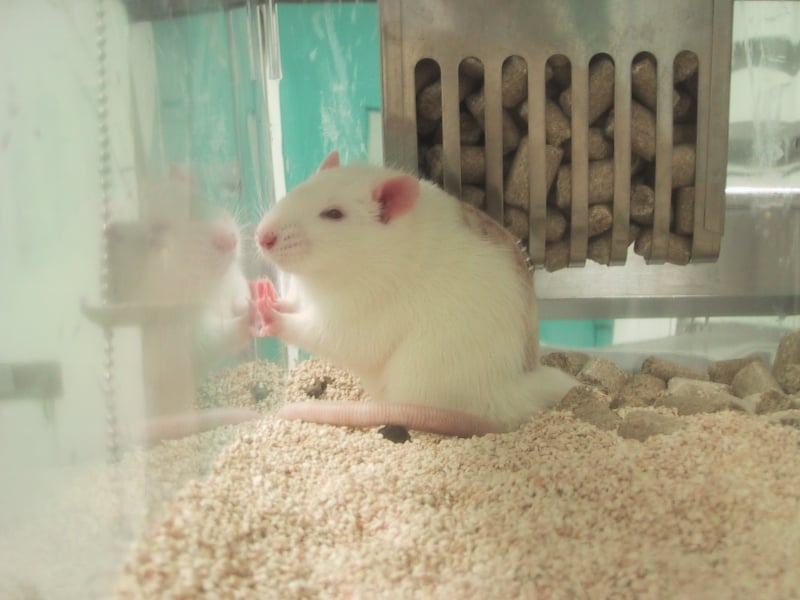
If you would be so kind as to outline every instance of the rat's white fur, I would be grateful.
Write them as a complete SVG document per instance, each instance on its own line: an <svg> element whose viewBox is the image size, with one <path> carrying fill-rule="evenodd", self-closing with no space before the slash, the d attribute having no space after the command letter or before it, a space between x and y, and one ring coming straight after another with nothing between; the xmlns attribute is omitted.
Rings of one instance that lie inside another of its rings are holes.
<svg viewBox="0 0 800 600"><path fill-rule="evenodd" d="M396 170L362 164L324 169L296 188L263 217L256 235L277 234L277 242L265 255L281 269L296 275L300 298L299 312L280 314L277 335L286 342L300 346L358 375L370 397L379 402L428 406L464 412L502 424L504 429L515 428L536 412L554 404L575 382L557 370L538 366L537 310L531 273L520 267L520 251L510 234L496 227L489 235L469 223L463 204L429 182L419 181L419 198L410 210L382 224L379 203L373 199L373 190L394 177L410 177ZM320 218L321 211L338 207L346 216L339 220Z"/></svg>

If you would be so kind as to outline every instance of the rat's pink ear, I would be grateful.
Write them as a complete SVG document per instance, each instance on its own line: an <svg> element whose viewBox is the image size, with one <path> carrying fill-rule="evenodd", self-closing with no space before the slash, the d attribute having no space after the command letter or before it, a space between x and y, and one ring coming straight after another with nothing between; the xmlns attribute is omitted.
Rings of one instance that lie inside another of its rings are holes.
<svg viewBox="0 0 800 600"><path fill-rule="evenodd" d="M334 168L338 168L340 165L340 159L338 151L334 150L327 155L320 165L318 171L323 171L327 169Z"/></svg>
<svg viewBox="0 0 800 600"><path fill-rule="evenodd" d="M409 175L400 175L386 179L373 189L373 199L381 205L380 219L382 223L388 223L394 218L404 214L412 209L419 195L419 180Z"/></svg>

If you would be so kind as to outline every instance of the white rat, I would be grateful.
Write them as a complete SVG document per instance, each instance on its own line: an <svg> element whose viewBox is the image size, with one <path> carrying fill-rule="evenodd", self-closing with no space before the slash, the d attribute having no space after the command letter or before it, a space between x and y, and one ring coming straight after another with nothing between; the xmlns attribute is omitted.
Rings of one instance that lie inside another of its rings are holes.
<svg viewBox="0 0 800 600"><path fill-rule="evenodd" d="M397 170L363 164L340 166L336 151L324 160L318 173L292 191L263 217L255 233L264 256L285 272L295 275L299 294L298 302L278 301L271 286L263 286L256 302L265 323L259 334L273 336L323 357L358 376L373 402L300 402L286 404L277 415L282 418L358 427L390 424L435 433L466 436L514 430L532 415L557 403L576 382L562 371L539 365L537 305L527 260L512 235L483 213L461 202L434 185Z"/></svg>

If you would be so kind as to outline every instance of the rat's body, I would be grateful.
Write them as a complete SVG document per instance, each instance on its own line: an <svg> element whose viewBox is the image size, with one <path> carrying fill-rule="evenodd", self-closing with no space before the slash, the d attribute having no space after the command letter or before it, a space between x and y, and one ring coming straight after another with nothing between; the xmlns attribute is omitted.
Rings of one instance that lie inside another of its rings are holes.
<svg viewBox="0 0 800 600"><path fill-rule="evenodd" d="M537 311L532 278L525 258L512 236L488 217L429 183L394 170L366 165L339 166L335 153L324 164L320 172L298 187L263 218L256 233L265 255L282 269L296 275L300 297L297 309L280 302L261 302L267 333L323 357L356 374L375 404L359 406L312 402L286 405L281 414L285 417L353 426L392 424L441 433L467 435L509 430L562 397L574 382L559 371L539 366Z"/></svg>

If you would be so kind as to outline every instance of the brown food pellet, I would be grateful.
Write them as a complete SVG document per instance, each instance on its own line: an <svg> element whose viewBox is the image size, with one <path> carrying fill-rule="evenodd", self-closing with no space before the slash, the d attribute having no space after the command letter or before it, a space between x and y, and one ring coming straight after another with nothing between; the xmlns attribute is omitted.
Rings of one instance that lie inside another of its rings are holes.
<svg viewBox="0 0 800 600"><path fill-rule="evenodd" d="M461 174L462 182L466 184L483 184L485 179L485 151L483 147L475 146L461 146ZM426 163L428 171L428 177L435 182L443 182L443 149L442 145L437 144L430 147L426 152Z"/></svg>
<svg viewBox="0 0 800 600"><path fill-rule="evenodd" d="M559 105L555 101L547 99L545 103L545 132L547 144L554 146L559 146L565 141L571 137L571 127L570 120L564 113Z"/></svg>
<svg viewBox="0 0 800 600"><path fill-rule="evenodd" d="M476 186L467 184L462 186L461 197L462 201L476 208L483 209L485 206L485 191L483 188Z"/></svg>
<svg viewBox="0 0 800 600"><path fill-rule="evenodd" d="M593 237L610 230L613 224L613 217L612 206L609 204L595 204L588 207L588 237Z"/></svg>
<svg viewBox="0 0 800 600"><path fill-rule="evenodd" d="M651 56L646 56L634 62L631 73L631 81L633 96L641 103L652 111L657 111L657 79L656 64ZM673 89L673 96L672 103L673 107L677 105L679 101L679 93Z"/></svg>
<svg viewBox="0 0 800 600"><path fill-rule="evenodd" d="M778 380L781 385L786 392L794 394L800 392L800 363L795 363L787 366Z"/></svg>
<svg viewBox="0 0 800 600"><path fill-rule="evenodd" d="M653 406L660 407L667 407L675 409L678 415L682 416L691 415L702 413L712 413L730 408L730 403L724 399L726 395L722 393L715 395L703 396L667 391L658 397Z"/></svg>
<svg viewBox="0 0 800 600"><path fill-rule="evenodd" d="M667 415L663 415L649 410L635 410L627 413L624 419L619 425L617 431L618 435L627 439L634 439L642 442L651 437L657 435L668 435L676 432L683 428L685 424L683 420L679 418Z"/></svg>
<svg viewBox="0 0 800 600"><path fill-rule="evenodd" d="M796 368L792 369L792 365L800 365L800 330L787 334L781 338L776 352L772 371L775 378L784 388L787 393L795 393L800 392L800 381L796 375L790 377L790 371L796 372Z"/></svg>
<svg viewBox="0 0 800 600"><path fill-rule="evenodd" d="M568 224L565 216L556 208L548 207L546 211L545 238L546 242L554 242L562 239L567 229Z"/></svg>
<svg viewBox="0 0 800 600"><path fill-rule="evenodd" d="M609 203L613 201L614 183L614 162L612 158L607 160L595 161L590 162L588 166L589 183L588 194L588 205L594 204ZM571 208L572 193L572 168L570 164L560 165L557 173L556 190L556 206L566 213Z"/></svg>
<svg viewBox="0 0 800 600"><path fill-rule="evenodd" d="M632 186L631 190L630 209L630 219L635 222L642 225L652 225L654 220L655 198L654 190L650 186L643 184L637 184Z"/></svg>
<svg viewBox="0 0 800 600"><path fill-rule="evenodd" d="M461 143L465 145L475 145L479 142L483 135L483 130L481 126L473 116L468 112L464 111L459 114L460 120L460 133Z"/></svg>
<svg viewBox="0 0 800 600"><path fill-rule="evenodd" d="M611 231L595 236L589 239L587 245L587 258L598 264L605 265L609 265L611 258L612 236Z"/></svg>
<svg viewBox="0 0 800 600"><path fill-rule="evenodd" d="M596 387L584 385L577 385L553 408L557 410L570 411L575 418L588 423L600 429L607 430L614 430L622 419L609 407L610 398Z"/></svg>
<svg viewBox="0 0 800 600"><path fill-rule="evenodd" d="M579 381L596 387L608 394L615 394L625 383L630 375L613 362L603 357L592 357L586 363L578 374L577 377Z"/></svg>
<svg viewBox="0 0 800 600"><path fill-rule="evenodd" d="M516 106L527 97L528 77L527 63L520 56L510 56L504 63L502 67L501 84L502 107L511 108Z"/></svg>
<svg viewBox="0 0 800 600"><path fill-rule="evenodd" d="M442 117L442 97L441 80L436 80L421 90L417 96L417 112L419 116L432 121L439 121Z"/></svg>
<svg viewBox="0 0 800 600"><path fill-rule="evenodd" d="M673 119L675 123L687 123L695 119L696 109L696 105L693 97L689 94L684 92L685 93L678 93L677 100L673 107ZM675 143L673 139L673 144Z"/></svg>
<svg viewBox="0 0 800 600"><path fill-rule="evenodd" d="M685 265L689 263L691 258L691 238L680 235L669 233L667 251L666 262L677 265ZM652 245L653 231L649 228L643 228L636 239L634 246L635 253L645 258L650 258L652 254Z"/></svg>
<svg viewBox="0 0 800 600"><path fill-rule="evenodd" d="M483 88L480 89L480 90L466 96L464 100L464 105L477 121L482 124L484 122L485 108L485 100Z"/></svg>
<svg viewBox="0 0 800 600"><path fill-rule="evenodd" d="M563 89L571 86L571 64L568 58L563 55L554 55L548 60L547 65L551 67L552 74L551 79L554 84L553 88L559 91L554 95L557 97Z"/></svg>
<svg viewBox="0 0 800 600"><path fill-rule="evenodd" d="M770 389L758 394L755 409L755 414L765 414L788 410L795 408L793 400L781 391L776 389Z"/></svg>
<svg viewBox="0 0 800 600"><path fill-rule="evenodd" d="M422 90L435 81L440 78L440 69L436 62L431 60L423 60L416 65L415 76L415 93L419 94Z"/></svg>
<svg viewBox="0 0 800 600"><path fill-rule="evenodd" d="M688 379L707 380L709 379L708 375L704 372L691 367L657 357L651 356L644 360L640 369L642 373L649 374L659 378L666 382L675 377L679 377Z"/></svg>
<svg viewBox="0 0 800 600"><path fill-rule="evenodd" d="M693 76L695 76L698 71L699 62L696 54L690 51L681 51L675 58L673 65L673 79L675 83L679 83L685 81Z"/></svg>
<svg viewBox="0 0 800 600"><path fill-rule="evenodd" d="M554 69L560 67L568 67L570 64L570 60L566 55L560 54L554 54L548 58L548 62Z"/></svg>
<svg viewBox="0 0 800 600"><path fill-rule="evenodd" d="M781 387L773 376L769 368L761 361L757 360L750 363L741 369L734 377L731 384L734 394L740 397L744 397L769 390L776 390L781 391Z"/></svg>
<svg viewBox="0 0 800 600"><path fill-rule="evenodd" d="M694 227L695 189L693 186L681 188L674 191L674 231L679 234L692 235Z"/></svg>
<svg viewBox="0 0 800 600"><path fill-rule="evenodd" d="M485 151L483 147L475 146L461 146L461 177L463 183L472 184L482 184L485 179Z"/></svg>
<svg viewBox="0 0 800 600"><path fill-rule="evenodd" d="M550 272L556 271L569 266L569 259L570 253L569 242L562 240L560 241L546 244L545 251L545 269Z"/></svg>
<svg viewBox="0 0 800 600"><path fill-rule="evenodd" d="M527 240L529 236L529 226L528 213L524 210L507 204L504 208L504 214L503 218L505 227L519 240Z"/></svg>
<svg viewBox="0 0 800 600"><path fill-rule="evenodd" d="M694 144L678 144L673 147L672 160L672 187L677 188L686 187L694 185L695 179L695 166L696 156Z"/></svg>
<svg viewBox="0 0 800 600"><path fill-rule="evenodd" d="M698 91L699 81L698 74L696 73L686 79L682 84L683 87L696 101L698 97Z"/></svg>
<svg viewBox="0 0 800 600"><path fill-rule="evenodd" d="M443 179L443 147L440 143L435 145L431 146L425 150L424 161L426 168L427 177L435 182L442 183Z"/></svg>
<svg viewBox="0 0 800 600"><path fill-rule="evenodd" d="M572 413L575 418L588 423L602 430L613 431L619 426L621 419L609 406L608 402L588 402L574 408Z"/></svg>
<svg viewBox="0 0 800 600"><path fill-rule="evenodd" d="M614 99L614 62L607 57L602 57L597 60L593 61L589 69L589 79L588 88L589 92L588 105L588 120L591 125L612 106ZM572 87L568 87L560 96L560 103L562 108L567 115L572 116Z"/></svg>
<svg viewBox="0 0 800 600"><path fill-rule="evenodd" d="M616 393L611 405L612 408L626 407L651 406L666 388L666 383L660 378L650 374L642 373L638 373L632 375Z"/></svg>
<svg viewBox="0 0 800 600"><path fill-rule="evenodd" d="M529 106L527 98L517 107L517 114L521 120L527 123L529 114Z"/></svg>
<svg viewBox="0 0 800 600"><path fill-rule="evenodd" d="M589 359L589 355L585 353L576 351L557 351L542 355L540 359L541 364L559 369L571 375L576 376L584 366Z"/></svg>
<svg viewBox="0 0 800 600"><path fill-rule="evenodd" d="M554 410L573 411L578 407L589 404L597 404L609 406L611 401L610 397L600 389L592 385L582 384L573 387L553 408Z"/></svg>
<svg viewBox="0 0 800 600"><path fill-rule="evenodd" d="M462 73L473 80L479 80L483 79L484 73L484 66L481 60L474 57L468 57L461 62L459 68Z"/></svg>
<svg viewBox="0 0 800 600"><path fill-rule="evenodd" d="M689 124L683 123L681 124L675 124L673 128L673 145L688 143L693 144L696 142L696 136L697 130L695 124Z"/></svg>
<svg viewBox="0 0 800 600"><path fill-rule="evenodd" d="M632 101L631 106L631 149L634 154L648 161L652 161L655 157L656 151L656 118L654 113L640 103ZM604 131L607 138L613 141L614 135L615 112L612 108L607 118Z"/></svg>
<svg viewBox="0 0 800 600"><path fill-rule="evenodd" d="M796 429L800 429L800 409L791 409L789 410L776 412L770 415L769 420L772 423L794 428Z"/></svg>
<svg viewBox="0 0 800 600"><path fill-rule="evenodd" d="M720 383L731 384L735 375L752 361L759 360L757 357L746 357L726 360L716 361L708 365L708 373L711 381Z"/></svg>
<svg viewBox="0 0 800 600"><path fill-rule="evenodd" d="M612 158L614 149L612 141L607 138L601 128L597 127L593 127L588 130L587 144L588 148L588 156L590 161L594 161ZM564 142L564 151L566 157L571 157L572 151L571 139Z"/></svg>
<svg viewBox="0 0 800 600"><path fill-rule="evenodd" d="M628 243L629 245L634 244L640 233L642 229L642 227L634 222L629 223L629 232Z"/></svg>
<svg viewBox="0 0 800 600"><path fill-rule="evenodd" d="M441 128L441 121L428 119L419 115L417 117L417 129L418 135L424 137L436 133L439 140L442 136L436 132Z"/></svg>
<svg viewBox="0 0 800 600"><path fill-rule="evenodd" d="M502 152L505 155L517 149L520 143L521 138L521 134L514 119L508 110L504 110L502 116Z"/></svg>
<svg viewBox="0 0 800 600"><path fill-rule="evenodd" d="M505 184L504 200L509 205L527 209L529 205L528 151L529 137L525 136L520 141L513 159ZM547 145L545 149L546 173L546 186L549 191L554 179L563 156L563 149Z"/></svg>
<svg viewBox="0 0 800 600"><path fill-rule="evenodd" d="M689 378L676 376L669 379L667 383L667 390L674 393L678 394L694 396L714 396L722 394L726 396L726 400L730 400L727 396L731 396L732 390L730 385L709 381L711 380L700 380L693 378Z"/></svg>

